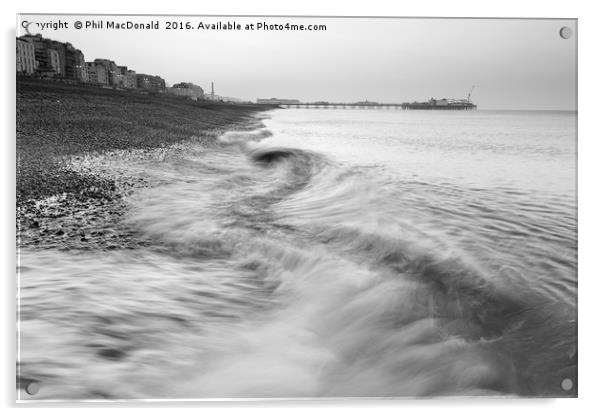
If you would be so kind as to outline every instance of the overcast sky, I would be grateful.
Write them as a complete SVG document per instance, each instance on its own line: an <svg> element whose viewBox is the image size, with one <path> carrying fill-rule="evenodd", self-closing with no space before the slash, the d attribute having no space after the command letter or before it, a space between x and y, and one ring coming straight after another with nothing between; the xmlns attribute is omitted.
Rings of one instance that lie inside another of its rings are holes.
<svg viewBox="0 0 602 416"><path fill-rule="evenodd" d="M572 110L576 108L576 34L567 40L559 36L560 27L569 26L576 33L576 20L439 19L282 17L276 18L192 17L158 17L26 15L20 19L39 23L68 21L69 29L41 29L34 24L29 26L30 31L52 39L69 41L83 52L87 61L97 58L108 58L139 72L161 75L170 85L184 80L201 85L207 93L213 80L217 94L251 100L270 97L351 102L365 99L382 102L422 101L431 98L465 98L472 85L476 85L472 99L482 109L552 109ZM195 29L198 23L236 22L243 25L260 22L283 24L326 24L327 31L288 31L165 30L165 21L189 21ZM161 30L74 29L75 20L105 20L143 22L159 19ZM25 31L19 26L19 35Z"/></svg>

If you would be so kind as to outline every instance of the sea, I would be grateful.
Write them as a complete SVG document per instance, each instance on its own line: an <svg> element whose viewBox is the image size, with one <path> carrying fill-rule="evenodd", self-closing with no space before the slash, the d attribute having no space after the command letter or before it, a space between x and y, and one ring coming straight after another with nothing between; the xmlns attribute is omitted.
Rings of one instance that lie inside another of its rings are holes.
<svg viewBox="0 0 602 416"><path fill-rule="evenodd" d="M138 189L126 198L127 210L122 222L152 244L130 250L65 250L20 248L18 279L18 374L39 384L38 394L19 393L21 399L99 400L150 399L508 396L554 397L577 396L577 256L576 113L543 111L432 111L381 109L279 109L259 114L256 130L226 132L210 145L193 140L173 146L156 157L95 157L107 169L117 168L153 180L154 186Z"/></svg>

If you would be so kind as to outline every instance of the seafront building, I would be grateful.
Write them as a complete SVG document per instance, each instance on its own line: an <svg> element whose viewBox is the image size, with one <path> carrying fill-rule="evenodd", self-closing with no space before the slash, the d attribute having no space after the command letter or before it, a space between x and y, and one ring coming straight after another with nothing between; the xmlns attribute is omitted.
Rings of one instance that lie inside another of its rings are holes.
<svg viewBox="0 0 602 416"><path fill-rule="evenodd" d="M88 75L88 82L94 84L98 84L98 78L96 70L96 66L94 62L86 62L85 64L87 69Z"/></svg>
<svg viewBox="0 0 602 416"><path fill-rule="evenodd" d="M113 60L102 58L97 58L92 61L85 62L84 54L70 43L44 38L39 34L33 35L29 34L16 38L16 73L22 76L34 76L44 78L51 78L71 82L81 82L106 87L130 89L137 89L146 92L168 92L175 95L187 97L195 100L206 99L203 89L199 86L192 83L181 82L167 89L165 80L161 76L138 73L124 65L119 65Z"/></svg>
<svg viewBox="0 0 602 416"><path fill-rule="evenodd" d="M121 77L120 82L121 82L120 86L124 88L133 89L137 88L137 81L136 72L130 69L126 66L118 66L118 70Z"/></svg>
<svg viewBox="0 0 602 416"><path fill-rule="evenodd" d="M86 62L86 66L88 74L88 82L94 84L102 85L105 86L109 84L108 77L108 71L105 65L99 63L93 62Z"/></svg>
<svg viewBox="0 0 602 416"><path fill-rule="evenodd" d="M49 49L47 50L48 54L48 58L49 66L51 70L54 74L59 75L63 74L62 68L64 67L61 64L59 53L54 49Z"/></svg>
<svg viewBox="0 0 602 416"><path fill-rule="evenodd" d="M108 85L110 86L117 87L122 85L122 77L121 72L115 62L111 60L98 58L93 61L98 65L102 66L106 69L108 76Z"/></svg>
<svg viewBox="0 0 602 416"><path fill-rule="evenodd" d="M155 76L146 74L136 74L137 84L137 88L144 90L158 92L164 92L166 89L166 84L164 79L159 76Z"/></svg>
<svg viewBox="0 0 602 416"><path fill-rule="evenodd" d="M37 67L37 62L35 58L35 48L33 43L17 38L16 43L16 69L17 73L31 75L36 71Z"/></svg>
<svg viewBox="0 0 602 416"><path fill-rule="evenodd" d="M167 88L167 92L174 95L186 97L195 100L204 99L204 93L203 89L199 86L192 83L180 82L182 83L175 84L171 87Z"/></svg>
<svg viewBox="0 0 602 416"><path fill-rule="evenodd" d="M84 54L80 50L75 48L72 44L66 42L65 47L65 75L68 79L72 79L83 82L88 82L88 77L85 63Z"/></svg>
<svg viewBox="0 0 602 416"><path fill-rule="evenodd" d="M33 46L35 63L33 72L26 72L31 70L31 65L29 65L26 71L20 71L30 75L36 73L41 76L50 77L59 77L83 82L87 82L87 72L83 53L71 44L44 38L40 34L35 35L26 35L18 38L17 47L17 71L19 71L20 60L19 56L21 48L21 55L24 47L30 50L30 46L24 46L24 43L28 43Z"/></svg>
<svg viewBox="0 0 602 416"><path fill-rule="evenodd" d="M61 72L60 56L58 59L58 67L56 64L56 58L59 52L52 48L52 44L47 39L43 39L40 35L27 35L17 39L32 45L34 49L34 58L36 62L35 67L35 72L42 76L52 76L59 75Z"/></svg>
<svg viewBox="0 0 602 416"><path fill-rule="evenodd" d="M137 75L136 71L127 69L124 80L124 86L127 88L136 89L137 87Z"/></svg>

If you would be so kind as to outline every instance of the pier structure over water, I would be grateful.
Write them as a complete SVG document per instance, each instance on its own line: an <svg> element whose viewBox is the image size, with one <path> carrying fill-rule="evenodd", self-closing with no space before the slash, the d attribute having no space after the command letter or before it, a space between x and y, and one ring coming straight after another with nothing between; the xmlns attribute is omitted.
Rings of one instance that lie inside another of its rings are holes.
<svg viewBox="0 0 602 416"><path fill-rule="evenodd" d="M385 103L369 102L347 103L315 102L301 102L297 103L287 103L277 104L281 107L286 108L301 108L324 109L390 109L413 110L473 110L477 108L476 104L470 103L452 103L444 105L440 105L428 102L400 103Z"/></svg>
<svg viewBox="0 0 602 416"><path fill-rule="evenodd" d="M392 109L415 110L473 110L478 107L471 101L471 97L474 87L473 85L465 99L438 99L432 98L425 102L381 103L367 100L353 103L331 102L326 101L304 102L294 99L281 99L277 98L263 99L257 99L257 104L268 104L277 105L284 108L296 108L333 109Z"/></svg>

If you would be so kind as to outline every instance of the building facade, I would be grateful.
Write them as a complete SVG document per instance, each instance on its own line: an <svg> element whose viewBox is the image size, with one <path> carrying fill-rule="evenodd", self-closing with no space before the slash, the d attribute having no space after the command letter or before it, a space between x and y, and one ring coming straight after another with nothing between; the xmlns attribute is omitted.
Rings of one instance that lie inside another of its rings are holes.
<svg viewBox="0 0 602 416"><path fill-rule="evenodd" d="M71 44L44 38L38 34L36 35L26 35L19 38L22 41L32 44L34 48L35 59L37 62L36 72L43 76L49 76L60 77L83 82L87 82L87 72L83 53Z"/></svg>
<svg viewBox="0 0 602 416"><path fill-rule="evenodd" d="M103 66L106 70L108 80L107 85L115 87L121 86L122 82L122 77L118 67L114 61L106 59L95 59L94 62L98 65Z"/></svg>
<svg viewBox="0 0 602 416"><path fill-rule="evenodd" d="M54 59L50 56L56 56L52 50L56 51L58 55L58 60L59 64L58 67L58 71L55 71L57 76L66 77L67 71L66 49L66 45L64 43L48 39L42 39L42 43L48 52L49 59ZM50 66L52 67L52 63Z"/></svg>
<svg viewBox="0 0 602 416"><path fill-rule="evenodd" d="M48 61L51 69L55 74L59 76L62 75L62 65L61 65L59 53L54 49L49 49L47 50L48 56Z"/></svg>
<svg viewBox="0 0 602 416"><path fill-rule="evenodd" d="M54 75L57 73L55 68L53 68L51 60L51 52L49 52L50 49L48 43L41 35L24 35L20 39L33 45L34 47L34 52L36 63L37 61L36 73L43 75L50 76Z"/></svg>
<svg viewBox="0 0 602 416"><path fill-rule="evenodd" d="M33 43L22 39L16 38L16 69L17 73L31 75L36 71L37 67L37 62L35 58L35 47Z"/></svg>
<svg viewBox="0 0 602 416"><path fill-rule="evenodd" d="M127 88L132 89L136 89L137 87L137 76L136 71L132 70L127 70L125 75L124 76L124 87Z"/></svg>
<svg viewBox="0 0 602 416"><path fill-rule="evenodd" d="M88 83L116 88L137 89L152 92L166 92L166 81L159 76L144 74L139 74L125 66L118 66L113 60L98 58L91 62L86 62L82 51L76 48L70 43L66 43L44 38L39 34L34 35L25 35L16 39L16 69L18 74L35 75L47 78L51 77ZM188 97L195 100L204 98L204 91L200 86L190 83L179 83L170 88L170 92L176 95Z"/></svg>
<svg viewBox="0 0 602 416"><path fill-rule="evenodd" d="M103 64L101 63L95 63L96 70L97 82L102 85L110 85L109 76L109 68Z"/></svg>
<svg viewBox="0 0 602 416"><path fill-rule="evenodd" d="M87 69L88 77L88 82L91 83L96 84L98 83L98 79L96 71L96 66L94 62L86 62L85 64Z"/></svg>
<svg viewBox="0 0 602 416"><path fill-rule="evenodd" d="M137 83L136 72L132 70L129 70L127 66L117 66L121 77L120 82L120 86L125 88L132 89L137 88Z"/></svg>
<svg viewBox="0 0 602 416"><path fill-rule="evenodd" d="M101 63L93 62L86 62L85 64L88 78L88 82L96 84L104 85L108 85L108 71L105 65Z"/></svg>
<svg viewBox="0 0 602 416"><path fill-rule="evenodd" d="M203 89L199 86L192 83L187 83L183 82L181 83L175 84L171 87L167 89L167 92L174 95L186 97L195 100L204 99L204 93Z"/></svg>
<svg viewBox="0 0 602 416"><path fill-rule="evenodd" d="M136 74L137 80L137 88L149 91L164 92L166 88L165 80L158 76L154 76L146 74Z"/></svg>
<svg viewBox="0 0 602 416"><path fill-rule="evenodd" d="M88 78L87 73L84 56L82 52L74 47L69 43L64 44L65 50L65 77L71 79L76 80L82 82L87 82Z"/></svg>

